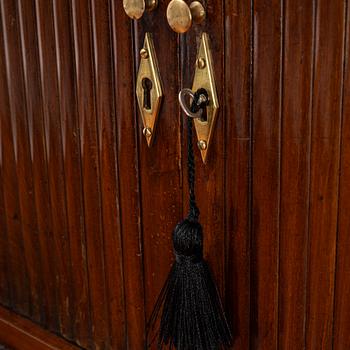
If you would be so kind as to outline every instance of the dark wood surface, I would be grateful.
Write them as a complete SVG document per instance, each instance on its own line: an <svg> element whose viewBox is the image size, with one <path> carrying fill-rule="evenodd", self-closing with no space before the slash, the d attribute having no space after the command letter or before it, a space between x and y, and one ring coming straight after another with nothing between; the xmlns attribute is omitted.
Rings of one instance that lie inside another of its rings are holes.
<svg viewBox="0 0 350 350"><path fill-rule="evenodd" d="M310 170L310 211L309 234L310 238L308 267L307 322L306 346L312 348L331 348L333 340L335 270L338 226L339 198L340 143L341 137L340 131L342 123L343 87L344 68L345 10L344 1L336 1L331 5L326 1L320 1L316 10L316 28L314 72L314 84L312 100L313 105Z"/></svg>
<svg viewBox="0 0 350 350"><path fill-rule="evenodd" d="M253 66L252 89L252 134L253 138L251 172L252 170L251 207L252 214L251 223L251 250L251 302L251 347L258 349L274 349L278 347L278 300L280 209L280 193L281 181L280 177L281 155L281 119L282 93L281 89L282 67L282 27L281 16L283 12L281 1L255 0L253 6L254 30L253 53L252 62Z"/></svg>
<svg viewBox="0 0 350 350"><path fill-rule="evenodd" d="M349 184L350 168L350 63L349 59L350 47L350 21L348 20L346 27L346 36L344 70L342 102L342 118L341 141L341 156L339 189L338 240L337 245L335 290L334 319L333 327L334 341L334 348L345 349L350 347L350 337L348 333L348 326L350 323L350 301L349 297L350 283L350 260L348 255L350 244L350 237L349 233L350 225L350 218L347 214L350 203L349 200L350 188ZM350 15L350 8L348 5L347 12L347 19Z"/></svg>
<svg viewBox="0 0 350 350"><path fill-rule="evenodd" d="M347 0L301 0L207 1L207 20L184 35L176 35L168 26L165 15L168 1L159 1L158 9L135 23L125 16L121 0L2 0L0 4L0 301L0 342L19 349L41 349L66 348L136 350L144 348L147 320L173 261L171 235L173 227L187 213L186 127L176 99L179 89L191 86L200 34L205 31L210 35L220 108L207 164L203 165L196 149L198 203L205 234L205 256L210 263L235 337L234 349L305 349L346 350L350 348L350 260L349 256L350 164L350 70L349 65L350 5ZM149 149L142 133L142 124L134 94L140 51L146 32L152 32L163 84L164 97L153 146Z"/></svg>
<svg viewBox="0 0 350 350"><path fill-rule="evenodd" d="M81 348L42 328L31 321L23 318L17 315L3 307L0 306L0 337L1 339L0 350L15 350L19 349L24 350L77 350Z"/></svg>
<svg viewBox="0 0 350 350"><path fill-rule="evenodd" d="M313 48L314 8L312 2L298 1L287 1L285 5L284 40L283 87L283 95L281 141L281 171L280 244L279 303L279 343L281 348L286 349L296 348L301 349L305 347L305 319L307 303L306 296L308 245L309 197L312 103L313 75ZM297 168L298 174L294 173Z"/></svg>

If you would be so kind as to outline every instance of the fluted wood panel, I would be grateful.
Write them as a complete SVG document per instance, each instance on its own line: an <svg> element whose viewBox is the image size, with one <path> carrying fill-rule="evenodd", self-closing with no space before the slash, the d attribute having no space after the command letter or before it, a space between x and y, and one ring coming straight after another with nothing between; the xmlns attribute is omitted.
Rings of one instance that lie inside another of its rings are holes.
<svg viewBox="0 0 350 350"><path fill-rule="evenodd" d="M177 101L178 89L191 86L200 34L205 31L210 34L219 99L221 107L207 164L203 165L197 152L197 194L205 236L205 255L212 267L235 338L233 349L328 349L344 350L350 348L349 247L349 116L350 112L349 49L350 7L347 0L297 0L207 1L207 21L179 37L168 26L165 15L168 1L160 1L158 9L134 23L126 16L121 0L0 0L0 304L66 340L68 349L73 343L84 349L144 349L147 320L173 260L171 233L174 226L187 212L186 129ZM134 94L140 51L146 31L153 34L165 95L153 146L149 149L142 133L142 124ZM2 312L2 324L25 324L24 337L6 336L14 347L30 338L30 321L21 322L16 316L6 323L7 312Z"/></svg>

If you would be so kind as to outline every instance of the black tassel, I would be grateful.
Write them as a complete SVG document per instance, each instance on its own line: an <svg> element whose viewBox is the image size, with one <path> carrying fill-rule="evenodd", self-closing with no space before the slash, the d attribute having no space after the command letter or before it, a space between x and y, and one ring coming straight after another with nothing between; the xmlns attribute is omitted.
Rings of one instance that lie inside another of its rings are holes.
<svg viewBox="0 0 350 350"><path fill-rule="evenodd" d="M190 212L187 218L178 224L173 233L173 244L175 255L175 261L153 311L150 321L150 325L154 325L160 311L162 310L158 340L158 349L164 349L167 345L170 349L185 350L214 350L226 347L231 344L232 336L225 317L219 295L208 264L203 258L203 236L202 227L198 221L199 211L196 205L194 189L195 179L195 168L192 138L192 119L188 117L188 175L190 194ZM204 106L198 106L197 101L204 90L199 90L196 94L191 108L194 113Z"/></svg>

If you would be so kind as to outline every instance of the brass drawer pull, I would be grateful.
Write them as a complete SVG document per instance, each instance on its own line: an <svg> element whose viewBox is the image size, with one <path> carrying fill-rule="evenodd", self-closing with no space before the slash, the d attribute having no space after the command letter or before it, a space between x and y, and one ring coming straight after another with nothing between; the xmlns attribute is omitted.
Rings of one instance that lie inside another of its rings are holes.
<svg viewBox="0 0 350 350"><path fill-rule="evenodd" d="M167 19L170 26L175 32L180 33L184 33L188 31L191 27L193 22L199 24L203 22L206 16L206 12L204 7L200 1L194 1L188 6L184 0L172 0L169 4L167 10Z"/></svg>
<svg viewBox="0 0 350 350"><path fill-rule="evenodd" d="M123 6L126 13L130 18L138 20L142 17L145 11L150 11L154 10L157 6L158 4L158 0L123 0Z"/></svg>

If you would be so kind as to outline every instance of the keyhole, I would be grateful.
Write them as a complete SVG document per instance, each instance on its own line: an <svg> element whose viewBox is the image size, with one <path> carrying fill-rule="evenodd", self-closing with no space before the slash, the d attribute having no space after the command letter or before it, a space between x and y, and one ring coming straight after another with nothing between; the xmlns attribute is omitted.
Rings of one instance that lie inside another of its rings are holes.
<svg viewBox="0 0 350 350"><path fill-rule="evenodd" d="M203 111L201 116L200 121L205 122L209 121L208 120L207 115L207 106L206 106L204 107L203 107L202 111Z"/></svg>
<svg viewBox="0 0 350 350"><path fill-rule="evenodd" d="M144 78L142 81L142 85L144 92L143 103L143 107L148 110L151 110L151 99L152 81L148 78Z"/></svg>

